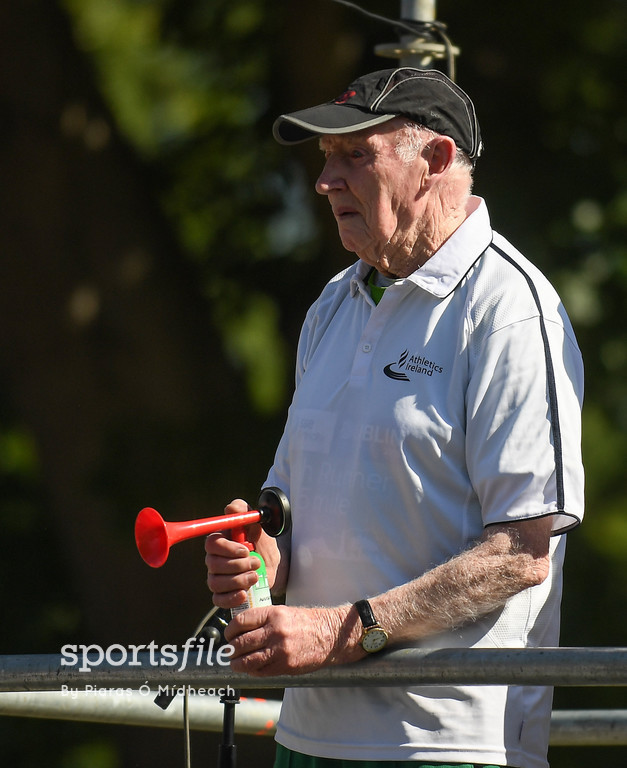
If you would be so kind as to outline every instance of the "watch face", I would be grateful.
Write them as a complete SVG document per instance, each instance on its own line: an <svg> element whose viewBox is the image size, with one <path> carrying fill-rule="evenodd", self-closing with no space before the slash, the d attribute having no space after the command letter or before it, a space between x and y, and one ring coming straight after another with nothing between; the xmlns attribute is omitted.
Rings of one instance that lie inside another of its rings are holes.
<svg viewBox="0 0 627 768"><path fill-rule="evenodd" d="M361 644L364 650L370 653L378 651L385 647L388 637L386 633L383 629L375 627L367 630L361 642Z"/></svg>

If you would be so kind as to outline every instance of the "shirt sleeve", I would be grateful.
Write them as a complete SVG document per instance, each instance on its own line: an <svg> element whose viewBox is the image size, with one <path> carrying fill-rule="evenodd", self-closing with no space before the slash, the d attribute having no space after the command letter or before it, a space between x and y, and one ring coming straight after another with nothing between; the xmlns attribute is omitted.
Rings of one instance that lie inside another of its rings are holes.
<svg viewBox="0 0 627 768"><path fill-rule="evenodd" d="M467 461L470 477L481 504L484 525L553 515L553 534L562 533L578 524L583 518L583 470L581 458L581 409L583 393L583 366L578 348L561 323L535 315L498 329L488 335L472 363L467 398Z"/></svg>

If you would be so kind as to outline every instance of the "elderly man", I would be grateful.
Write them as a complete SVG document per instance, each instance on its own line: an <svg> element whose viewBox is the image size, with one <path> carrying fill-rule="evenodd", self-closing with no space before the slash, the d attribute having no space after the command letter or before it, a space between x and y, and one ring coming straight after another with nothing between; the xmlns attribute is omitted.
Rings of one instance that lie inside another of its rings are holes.
<svg viewBox="0 0 627 768"><path fill-rule="evenodd" d="M315 189L329 201L343 245L359 260L328 283L306 316L299 345L295 395L267 484L282 488L294 507L291 547L278 544L255 526L249 533L265 560L275 595L286 594L285 605L246 610L231 621L225 636L235 649L232 668L255 675L296 674L329 665L356 662L386 646L404 645L423 648L556 646L565 531L580 523L583 513L583 474L580 455L582 364L574 335L558 296L540 272L491 227L485 203L471 194L473 168L482 146L473 104L466 94L440 72L401 68L361 76L335 101L278 118L274 137L286 145L317 137L325 161ZM277 731L277 766L486 765L545 768L552 692L539 686L448 686L399 688L297 688L287 690ZM240 545L216 533L206 540L208 583L218 606L235 607L256 578L257 561ZM247 508L239 499L226 508L230 512Z"/></svg>

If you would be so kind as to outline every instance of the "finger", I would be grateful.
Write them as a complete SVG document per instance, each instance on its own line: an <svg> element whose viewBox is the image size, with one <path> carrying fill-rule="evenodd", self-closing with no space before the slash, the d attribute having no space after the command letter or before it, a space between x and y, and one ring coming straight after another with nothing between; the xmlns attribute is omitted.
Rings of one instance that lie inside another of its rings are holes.
<svg viewBox="0 0 627 768"><path fill-rule="evenodd" d="M249 634L263 627L268 624L270 618L268 608L251 608L234 616L231 621L225 629L225 639L229 642L240 636Z"/></svg>
<svg viewBox="0 0 627 768"><path fill-rule="evenodd" d="M224 513L229 514L245 512L251 509L250 505L243 499L239 498L238 497L225 506Z"/></svg>
<svg viewBox="0 0 627 768"><path fill-rule="evenodd" d="M265 644L263 640L263 632L260 630L256 630L232 638L229 642L233 649L230 660L242 658L263 651Z"/></svg>
<svg viewBox="0 0 627 768"><path fill-rule="evenodd" d="M238 558L233 558L211 555L206 555L205 559L205 563L209 575L237 576L242 574L253 573L260 568L260 561L256 558L252 557ZM257 583L255 578L251 583Z"/></svg>
<svg viewBox="0 0 627 768"><path fill-rule="evenodd" d="M241 514L250 511L252 508L247 502L241 499L236 499L228 504L225 508L224 513L226 515L232 515ZM263 529L259 523L254 523L244 527L247 540L254 544L259 538Z"/></svg>
<svg viewBox="0 0 627 768"><path fill-rule="evenodd" d="M242 673L260 677L272 675L275 666L272 662L272 655L269 649L263 648L248 654L236 657L231 657L230 661L230 665L233 672Z"/></svg>
<svg viewBox="0 0 627 768"><path fill-rule="evenodd" d="M269 664L274 653L272 649L266 641L265 634L262 627L253 631L242 634L232 638L230 644L232 651L229 661L231 668L237 671L252 672L257 672Z"/></svg>
<svg viewBox="0 0 627 768"><path fill-rule="evenodd" d="M248 548L241 543L235 542L228 538L222 533L212 533L207 536L205 540L205 550L207 554L212 554L220 556L233 557L246 557L250 554Z"/></svg>
<svg viewBox="0 0 627 768"><path fill-rule="evenodd" d="M238 591L216 592L214 591L212 595L212 600L214 605L220 608L229 609L233 609L243 604L247 599L247 592L243 590L236 590Z"/></svg>
<svg viewBox="0 0 627 768"><path fill-rule="evenodd" d="M256 573L252 571L247 571L243 573L229 574L222 574L209 572L207 578L207 584L210 590L215 594L225 595L234 592L240 592L244 593L244 597L236 603L231 606L222 606L225 607L233 607L244 602L246 591L258 581L258 577Z"/></svg>

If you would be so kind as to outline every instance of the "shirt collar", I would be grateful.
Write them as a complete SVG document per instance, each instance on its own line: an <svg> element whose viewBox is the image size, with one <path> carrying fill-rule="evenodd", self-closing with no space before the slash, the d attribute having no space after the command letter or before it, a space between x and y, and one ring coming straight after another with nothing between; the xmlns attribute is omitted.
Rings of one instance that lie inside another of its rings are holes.
<svg viewBox="0 0 627 768"><path fill-rule="evenodd" d="M472 195L467 206L467 217L461 225L426 263L406 279L438 298L444 298L454 290L480 256L489 246L492 240L492 231L487 207L483 199ZM357 266L350 290L352 297L363 286L371 267L360 261Z"/></svg>

